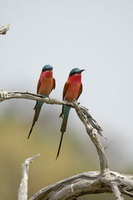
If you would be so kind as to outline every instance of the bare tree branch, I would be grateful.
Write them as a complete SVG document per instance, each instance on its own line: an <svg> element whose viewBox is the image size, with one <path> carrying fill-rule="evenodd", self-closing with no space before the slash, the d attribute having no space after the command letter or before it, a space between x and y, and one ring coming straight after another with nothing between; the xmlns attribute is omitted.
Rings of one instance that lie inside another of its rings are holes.
<svg viewBox="0 0 133 200"><path fill-rule="evenodd" d="M114 193L117 200L124 200L122 196L121 197L121 193L118 187L118 184L117 183L112 181L110 184L113 192Z"/></svg>
<svg viewBox="0 0 133 200"><path fill-rule="evenodd" d="M0 27L0 34L2 35L6 34L6 33L9 29L10 28L10 24L7 24L7 25Z"/></svg>
<svg viewBox="0 0 133 200"><path fill-rule="evenodd" d="M86 110L85 110L76 103L78 102L73 102L75 109L77 113L77 114L83 123L86 129L86 131L90 137L95 146L97 150L97 152L99 156L100 163L101 173L109 173L109 170L105 154L104 149L99 139L98 138L98 133L100 133L101 136L102 134L101 135L101 130L99 131L99 129L98 129L90 123L90 118L88 117L88 113L86 113Z"/></svg>
<svg viewBox="0 0 133 200"><path fill-rule="evenodd" d="M119 197L120 193L119 189L117 188L124 189L127 184L126 180L128 179L129 183L131 181L132 183L133 179L133 176L125 175L116 172L110 171L109 175L103 178L100 174L99 172L93 171L91 172L85 172L81 174L76 175L46 187L37 192L34 196L29 199L32 200L53 200L57 199L62 200L69 200L88 194L112 193L112 191L117 193L118 191L119 195L114 194ZM120 197L122 198L116 198L121 200L124 198ZM126 194L124 191L121 193ZM122 181L120 180L124 180L124 182ZM129 190L130 192L130 189L126 189Z"/></svg>
<svg viewBox="0 0 133 200"><path fill-rule="evenodd" d="M97 150L99 156L100 162L101 173L106 173L109 171L108 168L107 160L106 159L104 149L101 144L99 138L98 140L98 135L99 133L102 137L102 129L98 124L92 117L88 112L88 109L82 106L81 106L76 102L69 103L64 101L60 101L55 99L45 98L40 95L36 95L31 93L25 92L11 92L1 91L0 94L0 102L8 99L15 98L21 98L33 100L39 100L44 102L48 104L54 104L61 105L65 104L74 107L77 113L77 114L85 126L86 130L95 146Z"/></svg>
<svg viewBox="0 0 133 200"><path fill-rule="evenodd" d="M87 132L96 148L99 157L100 163L100 172L88 172L77 175L61 181L46 187L37 192L30 200L56 200L54 199L63 200L73 200L82 195L86 194L105 193L105 192L109 193L113 192L117 200L123 200L121 194L125 194L129 196L133 196L133 176L126 175L115 172L110 171L108 165L104 149L98 137L99 135L104 137L102 133L102 129L88 111L89 110L75 101L70 103L70 102L61 101L54 99L49 98L45 98L40 95L38 95L26 92L12 92L0 91L0 102L14 98L20 98L32 100L37 100L45 102L46 104L67 105L71 106L75 109L78 116L83 123Z"/></svg>
<svg viewBox="0 0 133 200"><path fill-rule="evenodd" d="M133 197L133 193L130 192L125 190L126 189L122 189L123 193L127 195L128 196Z"/></svg>
<svg viewBox="0 0 133 200"><path fill-rule="evenodd" d="M18 200L27 200L28 192L28 173L30 164L32 163L34 159L40 156L40 154L38 154L34 156L26 159L24 163L22 165L22 177L20 185L18 192Z"/></svg>

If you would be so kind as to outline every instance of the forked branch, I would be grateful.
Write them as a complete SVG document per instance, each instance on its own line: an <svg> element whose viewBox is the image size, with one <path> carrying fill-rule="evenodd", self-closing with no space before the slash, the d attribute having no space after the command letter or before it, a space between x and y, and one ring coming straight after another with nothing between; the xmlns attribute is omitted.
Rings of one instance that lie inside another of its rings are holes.
<svg viewBox="0 0 133 200"><path fill-rule="evenodd" d="M56 183L45 188L36 193L30 200L72 200L76 199L77 197L85 194L89 194L109 192L113 192L117 200L123 200L121 193L131 196L133 195L133 176L118 174L120 173L110 171L108 165L104 149L97 135L99 135L104 137L102 133L102 129L88 111L89 110L75 101L70 103L70 102L61 101L54 99L49 98L45 98L40 95L38 95L26 92L12 92L0 91L0 102L14 98L17 98L33 100L37 100L45 102L46 104L67 105L71 106L75 109L78 116L83 123L85 127L86 131L96 148L99 157L100 163L100 172L88 172L77 175Z"/></svg>

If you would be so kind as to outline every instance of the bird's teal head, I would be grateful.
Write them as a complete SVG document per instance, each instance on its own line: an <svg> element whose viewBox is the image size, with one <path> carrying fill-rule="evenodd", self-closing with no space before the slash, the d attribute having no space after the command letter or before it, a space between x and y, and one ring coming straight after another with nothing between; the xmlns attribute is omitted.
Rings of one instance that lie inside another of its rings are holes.
<svg viewBox="0 0 133 200"><path fill-rule="evenodd" d="M86 71L84 69L80 70L79 68L73 68L70 73L69 76L69 77L75 74L80 74L84 71Z"/></svg>
<svg viewBox="0 0 133 200"><path fill-rule="evenodd" d="M42 72L48 71L52 71L53 67L50 65L46 65L42 68Z"/></svg>

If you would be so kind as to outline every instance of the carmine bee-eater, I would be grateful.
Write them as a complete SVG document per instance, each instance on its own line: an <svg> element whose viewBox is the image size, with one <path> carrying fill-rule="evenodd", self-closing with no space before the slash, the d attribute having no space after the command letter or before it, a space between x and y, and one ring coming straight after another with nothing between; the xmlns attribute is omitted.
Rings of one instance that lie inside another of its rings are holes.
<svg viewBox="0 0 133 200"><path fill-rule="evenodd" d="M75 68L73 69L72 69L70 73L67 81L64 86L63 93L63 100L66 101L71 102L78 99L81 93L82 93L82 90L83 86L82 88L81 78L81 74L84 70L85 69L80 70L79 68ZM64 133L66 130L67 122L70 110L71 107L66 105L63 105L62 108L62 114L61 112L60 117L63 117L63 119L60 131L61 131L61 137L58 150L56 158L57 159L59 155L60 151L63 138Z"/></svg>
<svg viewBox="0 0 133 200"><path fill-rule="evenodd" d="M52 90L55 89L55 79L53 77L53 67L50 65L45 65L42 69L42 70L39 81L38 80L37 90L37 94L39 94L43 96L44 97L48 97ZM28 140L30 136L33 128L35 124L38 119L40 111L44 102L38 101L36 101L36 104L34 108L35 112L32 125L29 133L28 138Z"/></svg>

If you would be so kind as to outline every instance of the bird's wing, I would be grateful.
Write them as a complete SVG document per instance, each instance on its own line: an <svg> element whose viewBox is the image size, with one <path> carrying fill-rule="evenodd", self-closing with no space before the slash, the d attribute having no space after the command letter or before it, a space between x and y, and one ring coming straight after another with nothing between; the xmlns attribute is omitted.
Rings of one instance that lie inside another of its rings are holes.
<svg viewBox="0 0 133 200"><path fill-rule="evenodd" d="M77 100L82 92L83 88L82 83L81 82L79 93L77 98Z"/></svg>
<svg viewBox="0 0 133 200"><path fill-rule="evenodd" d="M63 93L63 100L64 100L66 93L69 83L67 81L64 86ZM59 117L62 117L64 114L64 104L62 107L62 111Z"/></svg>
<svg viewBox="0 0 133 200"><path fill-rule="evenodd" d="M54 78L53 79L53 88L51 89L55 89L56 86L56 82Z"/></svg>
<svg viewBox="0 0 133 200"><path fill-rule="evenodd" d="M63 100L64 100L67 90L69 83L67 81L64 86L63 93Z"/></svg>
<svg viewBox="0 0 133 200"><path fill-rule="evenodd" d="M41 84L40 77L37 85L37 94L38 94L40 87Z"/></svg>

